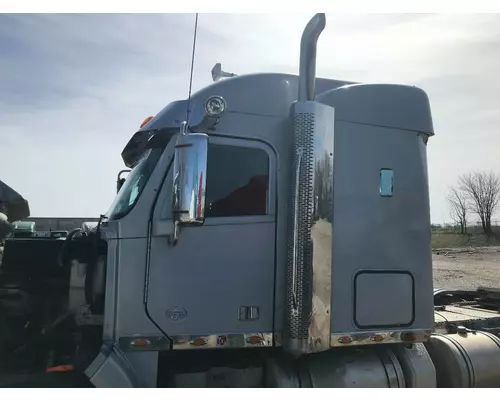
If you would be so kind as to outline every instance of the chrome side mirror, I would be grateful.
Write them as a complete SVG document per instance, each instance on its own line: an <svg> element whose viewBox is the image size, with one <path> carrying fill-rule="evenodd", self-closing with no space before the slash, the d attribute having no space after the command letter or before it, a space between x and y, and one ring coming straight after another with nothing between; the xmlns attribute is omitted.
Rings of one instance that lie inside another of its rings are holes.
<svg viewBox="0 0 500 400"><path fill-rule="evenodd" d="M185 133L179 135L175 146L173 172L172 211L172 216L175 224L173 237L171 241L174 246L177 242L179 237L179 231L181 226L199 226L203 224L205 219L205 201L206 179L208 147L208 135L201 133Z"/></svg>

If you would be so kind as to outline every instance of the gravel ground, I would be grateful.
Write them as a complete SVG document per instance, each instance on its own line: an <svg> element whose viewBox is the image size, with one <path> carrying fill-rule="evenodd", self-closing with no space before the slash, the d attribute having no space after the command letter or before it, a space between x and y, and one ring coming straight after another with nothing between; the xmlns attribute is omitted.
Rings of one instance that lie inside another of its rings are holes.
<svg viewBox="0 0 500 400"><path fill-rule="evenodd" d="M433 251L433 264L434 288L475 289L480 286L493 287L500 288L500 247L488 247L484 248L471 248L441 249Z"/></svg>

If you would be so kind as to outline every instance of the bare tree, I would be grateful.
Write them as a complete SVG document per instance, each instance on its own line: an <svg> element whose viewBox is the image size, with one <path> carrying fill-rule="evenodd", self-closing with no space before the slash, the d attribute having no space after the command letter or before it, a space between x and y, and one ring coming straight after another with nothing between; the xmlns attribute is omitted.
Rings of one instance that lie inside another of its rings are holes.
<svg viewBox="0 0 500 400"><path fill-rule="evenodd" d="M468 212L467 195L462 191L454 187L451 187L447 196L447 200L450 207L450 213L452 217L456 224L460 226L462 236L467 234L467 220Z"/></svg>
<svg viewBox="0 0 500 400"><path fill-rule="evenodd" d="M460 177L459 182L460 188L466 195L468 199L470 210L479 216L484 233L489 237L494 236L491 223L491 219L500 201L500 177L492 172L474 172Z"/></svg>

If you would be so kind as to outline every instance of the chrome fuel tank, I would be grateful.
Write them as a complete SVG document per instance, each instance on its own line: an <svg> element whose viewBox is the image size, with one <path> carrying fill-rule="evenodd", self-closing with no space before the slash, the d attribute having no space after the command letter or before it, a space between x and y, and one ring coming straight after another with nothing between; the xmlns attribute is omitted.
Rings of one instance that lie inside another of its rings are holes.
<svg viewBox="0 0 500 400"><path fill-rule="evenodd" d="M413 345L409 348L402 345L363 346L335 349L325 352L307 355L295 360L284 355L280 357L268 360L266 367L266 387L302 388L436 388L435 370L431 360L423 344L419 343Z"/></svg>
<svg viewBox="0 0 500 400"><path fill-rule="evenodd" d="M488 332L477 332L466 332L454 334L433 334L426 344L427 349L436 368L437 386L444 388L500 388L500 339Z"/></svg>

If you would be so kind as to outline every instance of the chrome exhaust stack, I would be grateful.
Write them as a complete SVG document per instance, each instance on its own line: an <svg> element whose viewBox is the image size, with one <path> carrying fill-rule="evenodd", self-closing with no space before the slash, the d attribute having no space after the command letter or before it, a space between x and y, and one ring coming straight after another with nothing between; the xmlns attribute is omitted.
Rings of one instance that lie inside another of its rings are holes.
<svg viewBox="0 0 500 400"><path fill-rule="evenodd" d="M287 251L285 325L283 340L284 349L296 356L328 350L330 346L331 272L332 263L333 171L334 119L334 108L315 102L316 56L317 41L326 24L325 14L316 14L307 25L302 36L301 45L298 101L291 106L291 117L293 122L294 140L293 149L294 153L287 238Z"/></svg>
<svg viewBox="0 0 500 400"><path fill-rule="evenodd" d="M324 13L318 13L309 21L304 30L302 35L300 53L299 76L299 84L298 101L310 101L314 100L315 94L316 64L317 42L326 25L326 18Z"/></svg>

